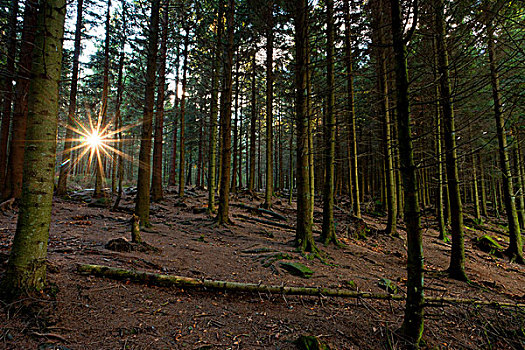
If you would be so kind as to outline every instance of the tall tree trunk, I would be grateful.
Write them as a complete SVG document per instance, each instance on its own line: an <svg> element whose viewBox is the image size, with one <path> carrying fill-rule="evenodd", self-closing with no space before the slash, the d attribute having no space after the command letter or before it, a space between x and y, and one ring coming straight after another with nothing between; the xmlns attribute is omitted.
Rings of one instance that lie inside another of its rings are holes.
<svg viewBox="0 0 525 350"><path fill-rule="evenodd" d="M229 212L229 205L231 154L231 129L232 85L232 72L234 49L233 41L234 33L234 26L235 0L228 0L227 10L226 14L227 18L227 23L226 44L224 48L223 71L223 79L220 103L220 116L222 133L222 146L221 155L222 157L220 182L219 205L217 219L219 225L225 225L230 223Z"/></svg>
<svg viewBox="0 0 525 350"><path fill-rule="evenodd" d="M27 120L26 146L22 194L16 231L7 267L2 284L2 289L9 294L16 295L24 292L41 291L45 285L47 248L51 215L56 153L56 136L58 120L58 82L60 78L62 55L62 40L66 8L64 0L48 0L39 3L37 26L35 30L35 42L28 103L29 108Z"/></svg>
<svg viewBox="0 0 525 350"><path fill-rule="evenodd" d="M437 162L437 178L438 186L436 207L439 233L439 239L444 240L446 233L445 196L444 185L445 172L442 148L443 124L441 112L441 106L440 102L441 98L440 90L438 80L439 72L438 74L437 45L436 37L433 38L434 62L434 67L433 71L434 75L434 80L436 81L434 89L436 97L436 102L434 110L435 132L436 134L434 143Z"/></svg>
<svg viewBox="0 0 525 350"><path fill-rule="evenodd" d="M518 129L515 134L516 136L516 143L514 147L514 160L515 174L517 179L516 192L518 197L517 202L518 215L521 231L525 226L525 205L524 188L522 168L522 162L520 149L519 144L520 144L519 133Z"/></svg>
<svg viewBox="0 0 525 350"><path fill-rule="evenodd" d="M389 107L388 85L387 78L387 61L385 53L385 39L384 32L383 5L382 1L378 1L373 7L375 25L374 28L377 28L377 33L373 36L378 44L375 50L377 75L380 103L380 112L383 117L383 146L385 169L386 204L387 214L388 212L387 225L385 231L388 235L398 236L397 229L397 214L396 191L395 176L393 166L393 153L391 129L391 121Z"/></svg>
<svg viewBox="0 0 525 350"><path fill-rule="evenodd" d="M257 188L258 190L262 188L263 179L262 170L261 149L262 136L257 139L257 162L258 166L257 171ZM258 134L260 135L262 132L262 114L258 119Z"/></svg>
<svg viewBox="0 0 525 350"><path fill-rule="evenodd" d="M99 113L95 132L98 133L106 127L107 111L108 102L109 80L109 58L110 36L110 24L111 0L108 0L106 18L105 27L106 33L105 33L104 56L103 81L103 85L101 101L101 107ZM105 164L105 158L103 152L96 148L95 170L96 178L93 197L97 198L103 196L103 184L105 180L104 168Z"/></svg>
<svg viewBox="0 0 525 350"><path fill-rule="evenodd" d="M279 168L278 187L281 193L284 188L284 181L283 160L283 154L284 150L282 146L283 142L283 138L282 136L283 130L282 111L279 107L279 136L277 139L277 145L276 149L280 152L277 158L277 163Z"/></svg>
<svg viewBox="0 0 525 350"><path fill-rule="evenodd" d="M127 38L126 36L127 30L127 14L126 3L125 1L121 2L123 7L122 12L122 22L120 50L118 67L117 90L117 96L115 110L115 119L118 141L117 152L118 156L117 163L117 169L118 187L116 200L113 206L113 210L116 210L119 206L120 201L122 197L123 187L124 164L123 163L123 137L122 128L123 126L121 114L121 108L123 92L123 72L125 56L125 46Z"/></svg>
<svg viewBox="0 0 525 350"><path fill-rule="evenodd" d="M288 182L289 196L288 201L291 206L293 198L294 178L294 172L293 151L293 141L294 131L293 118L290 123L290 129L289 150L289 178Z"/></svg>
<svg viewBox="0 0 525 350"><path fill-rule="evenodd" d="M314 144L314 124L315 122L314 117L315 113L312 107L312 88L311 79L313 71L310 62L310 43L308 37L307 39L306 56L307 54L306 63L307 61L306 73L306 110L308 123L307 126L307 139L308 161L308 179L310 198L309 209L309 213L308 217L310 221L309 225L313 227L313 223L315 203L315 182L316 176L315 174L316 168L320 168L322 170L321 166L315 167L315 155L314 151L316 148Z"/></svg>
<svg viewBox="0 0 525 350"><path fill-rule="evenodd" d="M7 173L3 195L3 199L12 198L19 199L22 191L23 163L24 157L28 108L27 101L30 82L30 77L32 66L32 61L37 15L37 5L31 1L27 1L24 16L24 21L22 33L22 42L20 50L20 57L17 77L16 81L15 96L12 126L12 134L9 152L9 156Z"/></svg>
<svg viewBox="0 0 525 350"><path fill-rule="evenodd" d="M162 32L161 36L160 59L160 64L158 76L159 81L158 85L157 106L155 117L155 128L153 152L152 190L152 200L156 202L163 200L162 177L163 149L163 135L164 113L165 90L166 72L167 44L169 21L169 0L165 0L163 11Z"/></svg>
<svg viewBox="0 0 525 350"><path fill-rule="evenodd" d="M266 119L266 177L265 200L262 206L269 209L272 205L274 169L273 158L273 84L274 80L273 65L274 39L274 4L273 0L270 0L268 7L266 42Z"/></svg>
<svg viewBox="0 0 525 350"><path fill-rule="evenodd" d="M197 174L196 185L197 187L202 188L203 184L202 178L203 162L203 150L204 118L200 116L199 122L199 126L198 147L197 170Z"/></svg>
<svg viewBox="0 0 525 350"><path fill-rule="evenodd" d="M222 51L223 11L223 0L220 0L217 16L216 34L217 42L216 46L214 48L214 57L212 71L212 84L210 114L210 130L209 153L208 180L208 211L210 214L215 212L215 200L216 182L217 130L218 104L219 81L220 69L219 63L222 58Z"/></svg>
<svg viewBox="0 0 525 350"><path fill-rule="evenodd" d="M318 252L312 235L312 224L310 210L310 189L309 185L308 136L308 119L306 98L307 70L308 11L308 0L294 0L294 6L295 48L295 86L296 90L295 101L297 132L297 218L296 227L295 244L301 251Z"/></svg>
<svg viewBox="0 0 525 350"><path fill-rule="evenodd" d="M513 148L514 158L514 173L516 177L515 193L517 194L516 205L518 214L518 218L520 227L520 230L523 230L525 221L525 216L523 190L522 176L520 162L520 157L517 143ZM518 143L518 140L515 141Z"/></svg>
<svg viewBox="0 0 525 350"><path fill-rule="evenodd" d="M504 203L506 213L509 225L509 236L510 240L509 245L505 253L510 257L510 259L522 264L524 263L522 241L515 201L510 163L504 117L503 115L496 58L494 39L494 27L489 23L488 32L488 51L492 92L494 103L494 114L496 123L499 151L500 168L502 176Z"/></svg>
<svg viewBox="0 0 525 350"><path fill-rule="evenodd" d="M239 189L243 187L242 170L242 165L243 167L242 160L243 150L242 141L243 119L242 117L243 115L244 97L241 101L240 113L239 124L239 128L238 155L238 187Z"/></svg>
<svg viewBox="0 0 525 350"><path fill-rule="evenodd" d="M451 222L452 247L450 264L448 271L451 278L466 281L467 277L464 268L465 260L463 226L463 208L462 208L457 161L455 120L450 85L448 55L445 34L444 5L443 0L437 0L435 10L437 49L438 71L440 79L440 90L441 98L440 103L442 107L444 126L444 139L446 155L447 186L450 205Z"/></svg>
<svg viewBox="0 0 525 350"><path fill-rule="evenodd" d="M182 94L181 98L180 113L180 130L179 169L179 189L178 193L180 197L184 197L185 177L185 122L186 100L187 77L188 65L188 51L190 30L189 25L184 28L186 33L184 42L183 63Z"/></svg>
<svg viewBox="0 0 525 350"><path fill-rule="evenodd" d="M334 221L334 184L335 144L336 121L335 114L335 101L334 54L334 19L333 0L326 0L327 36L326 50L327 54L327 114L325 120L324 130L325 136L325 178L323 192L323 220L321 238L324 244L332 243L337 243Z"/></svg>
<svg viewBox="0 0 525 350"><path fill-rule="evenodd" d="M347 120L346 124L348 136L348 157L350 165L350 189L352 201L352 212L357 218L361 217L359 187L358 164L357 153L355 109L354 99L353 76L353 59L351 43L351 34L350 7L349 0L344 0L345 24L345 60L347 72Z"/></svg>
<svg viewBox="0 0 525 350"><path fill-rule="evenodd" d="M238 137L239 131L238 127L239 115L239 98L240 92L239 79L239 75L240 57L236 60L235 79L235 93L234 114L235 118L233 124L233 150L232 155L233 159L232 164L233 162L231 181L231 193L236 193L237 185L238 159ZM239 56L238 53L237 51L237 56Z"/></svg>
<svg viewBox="0 0 525 350"><path fill-rule="evenodd" d="M248 182L248 189L251 193L254 189L255 185L256 155L256 131L257 117L256 84L256 56L258 50L254 49L252 60L252 80L251 103L250 135L249 159L250 165L249 179Z"/></svg>
<svg viewBox="0 0 525 350"><path fill-rule="evenodd" d="M189 155L188 153L189 158L187 164L187 173L185 186L191 186L192 184L192 173L193 155L193 148L190 148L189 151Z"/></svg>
<svg viewBox="0 0 525 350"><path fill-rule="evenodd" d="M3 91L2 117L2 121L0 129L0 189L4 188L6 177L9 133L11 121L11 108L13 96L13 83L15 69L14 68L16 51L17 35L17 20L19 5L19 0L12 0L10 6L8 25L6 52L6 60L5 75L3 78L1 91Z"/></svg>
<svg viewBox="0 0 525 350"><path fill-rule="evenodd" d="M150 168L152 139L152 124L155 93L156 58L157 58L158 36L160 0L153 0L152 5L149 29L147 52L147 63L143 121L142 125L141 144L139 156L139 163L136 204L135 209L135 215L138 217L140 226L145 227L150 226L150 184L151 172ZM140 242L140 237L133 236Z"/></svg>
<svg viewBox="0 0 525 350"><path fill-rule="evenodd" d="M72 154L71 149L73 145L71 139L73 136L74 119L76 111L76 103L78 87L79 63L79 59L81 48L81 35L83 20L83 0L77 0L77 18L75 31L74 46L72 69L72 77L70 91L68 115L65 139L64 150L62 155L58 183L56 191L57 195L65 195L67 191L67 184L69 173L73 164L72 159Z"/></svg>
<svg viewBox="0 0 525 350"><path fill-rule="evenodd" d="M475 216L477 220L481 220L481 208L478 189L478 185L477 166L476 162L477 160L477 156L474 152L471 156L472 158L472 171L473 179L472 177L473 191L475 211Z"/></svg>
<svg viewBox="0 0 525 350"><path fill-rule="evenodd" d="M395 58L395 77L396 75L398 139L400 159L400 167L405 195L405 222L406 226L408 255L407 262L407 295L404 320L402 328L405 338L416 348L422 336L423 330L423 305L424 301L423 284L423 259L422 237L420 217L421 217L417 187L416 168L414 161L412 140L409 95L409 85L407 63L407 54L403 32L403 19L399 0L391 0L393 46Z"/></svg>
<svg viewBox="0 0 525 350"><path fill-rule="evenodd" d="M170 173L168 180L168 186L175 186L176 182L177 166L177 149L178 117L179 99L178 95L179 77L179 64L176 64L175 83L175 98L173 110L173 119L172 126L173 124L172 147ZM179 63L180 57L180 49L181 48L177 47L177 56L175 62Z"/></svg>
<svg viewBox="0 0 525 350"><path fill-rule="evenodd" d="M483 216L486 217L488 216L487 205L487 196L485 178L485 172L482 155L480 151L477 155L478 159L478 165L480 172L480 181L481 203L481 211Z"/></svg>

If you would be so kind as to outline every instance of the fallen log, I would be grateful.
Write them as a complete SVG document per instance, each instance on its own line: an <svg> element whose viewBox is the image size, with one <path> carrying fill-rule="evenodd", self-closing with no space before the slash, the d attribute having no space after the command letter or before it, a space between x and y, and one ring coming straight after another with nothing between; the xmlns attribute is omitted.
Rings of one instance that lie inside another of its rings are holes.
<svg viewBox="0 0 525 350"><path fill-rule="evenodd" d="M149 283L163 287L207 288L217 290L259 293L270 293L288 295L319 296L326 296L349 298L404 301L406 296L398 294L389 294L365 292L360 292L343 289L336 289L320 287L294 287L248 283L226 281L206 279L198 279L180 276L157 274L149 272L133 270L129 270L99 265L79 264L76 270L81 274L102 277L118 280L128 280L140 283ZM441 297L426 297L424 306L429 307L441 307L446 305L461 304L466 304L476 306L483 306L504 307L525 309L525 304L469 299Z"/></svg>
<svg viewBox="0 0 525 350"><path fill-rule="evenodd" d="M462 304L466 304L474 306L485 306L513 308L518 308L525 312L525 304L519 303L514 303L494 301L481 300L462 298L438 297L426 297L425 300L424 306L429 307L439 307L447 305Z"/></svg>
<svg viewBox="0 0 525 350"><path fill-rule="evenodd" d="M129 270L99 265L78 265L77 270L80 274L84 274L110 278L117 280L130 280L134 282L145 283L150 283L158 286L169 287L202 288L244 292L272 293L276 294L293 295L318 296L328 296L371 299L394 300L404 300L405 296L394 294L385 294L365 292L359 292L342 289L338 289L310 287L291 287L250 283L245 283L215 280L205 279L198 279L180 276L157 274L149 272Z"/></svg>

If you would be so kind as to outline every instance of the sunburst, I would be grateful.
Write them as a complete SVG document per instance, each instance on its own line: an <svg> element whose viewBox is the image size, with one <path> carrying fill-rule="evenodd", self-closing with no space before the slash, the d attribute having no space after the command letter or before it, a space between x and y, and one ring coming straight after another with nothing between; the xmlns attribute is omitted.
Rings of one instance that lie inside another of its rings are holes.
<svg viewBox="0 0 525 350"><path fill-rule="evenodd" d="M66 140L72 143L72 146L62 151L64 153L79 150L78 154L75 158L74 163L71 164L71 157L63 161L62 166L68 165L72 167L79 163L84 157L88 157L88 170L94 165L98 167L102 175L102 179L105 179L103 161L104 157L108 157L109 159L113 159L115 155L123 157L124 159L131 160L132 158L117 147L112 146L118 143L129 141L118 136L124 132L140 124L138 123L131 124L115 129L111 129L114 124L114 119L112 119L103 126L101 124L100 119L94 124L90 113L88 113L88 122L84 123L76 117L72 118L73 124L64 125L78 135L77 136Z"/></svg>

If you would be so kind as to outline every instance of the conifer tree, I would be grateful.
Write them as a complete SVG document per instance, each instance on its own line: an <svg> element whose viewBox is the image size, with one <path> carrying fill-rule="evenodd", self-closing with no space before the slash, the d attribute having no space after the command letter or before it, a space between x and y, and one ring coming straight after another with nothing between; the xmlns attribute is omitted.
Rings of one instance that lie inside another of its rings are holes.
<svg viewBox="0 0 525 350"><path fill-rule="evenodd" d="M29 109L27 118L26 149L24 163L22 194L16 232L6 272L2 281L2 291L13 296L25 292L41 291L45 285L47 248L51 216L56 150L56 136L58 121L58 82L60 78L62 55L62 41L66 9L65 0L47 0L39 2L36 28L28 102Z"/></svg>
<svg viewBox="0 0 525 350"><path fill-rule="evenodd" d="M405 336L409 342L409 346L417 348L423 333L423 305L424 301L423 286L423 256L421 222L416 173L416 168L414 160L413 143L412 139L409 94L409 81L408 77L406 41L403 32L403 18L399 0L390 0L392 19L392 34L395 65L396 99L397 123L400 160L400 168L405 198L404 205L404 216L406 225L408 254L407 263L407 295L404 319L402 329Z"/></svg>
<svg viewBox="0 0 525 350"><path fill-rule="evenodd" d="M152 0L147 48L147 64L143 119L142 124L141 143L139 157L139 166L137 188L137 196L135 210L135 215L137 216L141 226L146 227L150 226L150 188L151 168L150 164L151 158L152 134L152 126L155 90L156 61L157 55L160 0Z"/></svg>

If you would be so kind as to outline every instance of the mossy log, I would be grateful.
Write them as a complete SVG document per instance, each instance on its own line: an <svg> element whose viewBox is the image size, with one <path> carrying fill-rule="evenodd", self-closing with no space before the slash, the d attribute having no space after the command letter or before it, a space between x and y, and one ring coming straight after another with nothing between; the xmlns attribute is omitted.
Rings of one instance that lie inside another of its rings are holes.
<svg viewBox="0 0 525 350"><path fill-rule="evenodd" d="M335 289L319 287L291 287L250 283L231 282L227 281L204 279L198 279L180 276L157 274L149 272L130 270L99 265L79 264L76 269L80 274L104 277L116 280L128 280L139 283L148 283L159 286L166 287L175 287L196 288L257 293L271 293L289 295L322 296L384 300L389 300L404 301L406 296L398 294L390 294L363 292L359 292L343 289ZM426 297L424 306L431 307L437 307L455 304L467 304L478 306L509 307L514 308L525 309L525 304L482 300L440 297Z"/></svg>
<svg viewBox="0 0 525 350"><path fill-rule="evenodd" d="M158 274L148 272L124 269L98 265L77 265L77 271L82 274L87 274L119 280L129 280L140 283L148 283L159 286L170 287L199 288L208 288L218 290L224 290L244 292L267 293L290 295L321 296L327 296L370 299L399 300L405 300L403 295L362 292L358 292L342 289L336 289L317 287L291 287L250 283L245 283L193 278L179 276Z"/></svg>

